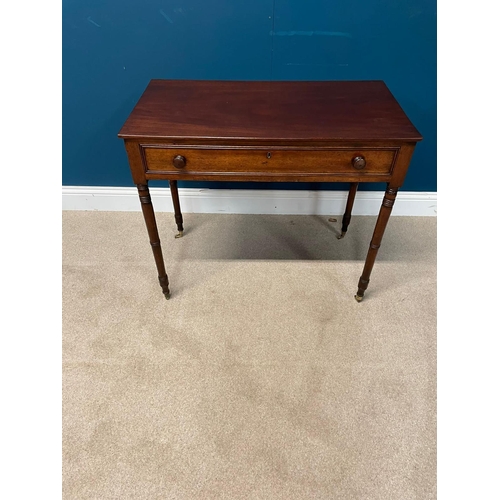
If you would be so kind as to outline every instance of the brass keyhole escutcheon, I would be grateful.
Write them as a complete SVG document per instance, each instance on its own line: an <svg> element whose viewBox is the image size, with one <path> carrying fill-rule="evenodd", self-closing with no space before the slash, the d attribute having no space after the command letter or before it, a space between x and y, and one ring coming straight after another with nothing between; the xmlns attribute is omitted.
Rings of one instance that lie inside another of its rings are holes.
<svg viewBox="0 0 500 500"><path fill-rule="evenodd" d="M271 159L271 152L267 152L267 158L270 159Z"/></svg>

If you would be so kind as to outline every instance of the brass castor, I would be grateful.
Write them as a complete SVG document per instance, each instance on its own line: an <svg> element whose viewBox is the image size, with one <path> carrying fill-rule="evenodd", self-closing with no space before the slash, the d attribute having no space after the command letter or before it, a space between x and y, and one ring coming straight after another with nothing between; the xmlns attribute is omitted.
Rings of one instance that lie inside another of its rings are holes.
<svg viewBox="0 0 500 500"><path fill-rule="evenodd" d="M358 295L357 293L355 296L355 298L358 303L362 301L363 300L363 296Z"/></svg>
<svg viewBox="0 0 500 500"><path fill-rule="evenodd" d="M169 300L171 295L170 292L168 293L164 293L165 299L168 300Z"/></svg>
<svg viewBox="0 0 500 500"><path fill-rule="evenodd" d="M342 235L337 236L337 239L341 239L344 238L344 237L346 233L346 231L342 231L341 234Z"/></svg>
<svg viewBox="0 0 500 500"><path fill-rule="evenodd" d="M179 231L179 233L175 235L176 240L177 239L183 237L183 231Z"/></svg>

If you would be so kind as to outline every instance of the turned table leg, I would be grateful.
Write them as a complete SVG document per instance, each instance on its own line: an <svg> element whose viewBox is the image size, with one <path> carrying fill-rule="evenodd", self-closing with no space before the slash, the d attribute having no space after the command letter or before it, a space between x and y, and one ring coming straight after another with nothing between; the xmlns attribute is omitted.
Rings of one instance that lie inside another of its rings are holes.
<svg viewBox="0 0 500 500"><path fill-rule="evenodd" d="M351 219L351 215L355 197L358 187L359 183L351 183L350 186L347 202L345 212L342 221L342 226L341 235L337 236L338 239L342 239L346 233Z"/></svg>
<svg viewBox="0 0 500 500"><path fill-rule="evenodd" d="M158 273L158 278L164 295L167 300L170 298L169 284L167 275L165 269L160 242L155 216L149 190L147 184L138 184L137 186L142 209L148 232L152 249L154 256Z"/></svg>
<svg viewBox="0 0 500 500"><path fill-rule="evenodd" d="M170 180L169 182L173 203L174 209L175 219L179 233L174 238L179 238L183 236L183 219L180 207L179 197L177 185L177 180Z"/></svg>
<svg viewBox="0 0 500 500"><path fill-rule="evenodd" d="M369 248L363 271L358 284L358 291L354 298L359 302L362 301L365 292L368 286L371 272L373 268L374 264L390 214L396 198L398 189L394 188L388 187L385 193Z"/></svg>

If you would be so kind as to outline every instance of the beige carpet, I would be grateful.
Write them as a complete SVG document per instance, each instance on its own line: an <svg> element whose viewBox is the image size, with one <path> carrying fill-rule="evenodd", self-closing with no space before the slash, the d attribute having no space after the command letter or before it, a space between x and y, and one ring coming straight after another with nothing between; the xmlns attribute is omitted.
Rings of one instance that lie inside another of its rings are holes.
<svg viewBox="0 0 500 500"><path fill-rule="evenodd" d="M156 215L173 296L168 302L161 293L142 213L63 212L63 494L65 500L146 499L274 499L405 500L436 499L436 218L391 217L364 302L356 303L354 296L375 221L375 217L354 217L345 240L336 240L340 223L329 223L327 217L185 214L185 237L176 241L173 214Z"/></svg>

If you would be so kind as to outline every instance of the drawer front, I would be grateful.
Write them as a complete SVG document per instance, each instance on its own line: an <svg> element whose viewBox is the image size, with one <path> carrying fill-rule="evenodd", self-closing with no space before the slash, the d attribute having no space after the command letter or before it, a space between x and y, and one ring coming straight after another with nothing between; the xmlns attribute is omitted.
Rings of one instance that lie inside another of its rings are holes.
<svg viewBox="0 0 500 500"><path fill-rule="evenodd" d="M343 175L347 174L351 175L386 176L391 174L398 148L361 149L334 148L266 148L262 147L216 148L186 147L166 147L162 145L141 145L142 153L146 173L169 174L184 177L194 176L202 174L240 175L251 174L266 177L311 175L330 176L337 174Z"/></svg>

